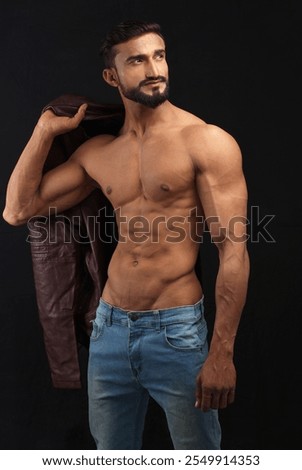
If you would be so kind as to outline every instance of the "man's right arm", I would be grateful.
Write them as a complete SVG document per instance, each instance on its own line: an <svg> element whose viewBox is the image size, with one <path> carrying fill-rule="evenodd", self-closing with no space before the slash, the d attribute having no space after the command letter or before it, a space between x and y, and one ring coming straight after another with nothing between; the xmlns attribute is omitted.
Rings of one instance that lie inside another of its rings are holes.
<svg viewBox="0 0 302 470"><path fill-rule="evenodd" d="M43 113L36 125L32 135L22 153L10 177L7 188L6 203L3 213L3 217L10 225L20 225L26 223L29 218L36 215L48 215L49 207L55 207L60 211L73 206L90 194L95 187L77 158L77 152L66 162L43 175L43 167L54 139L58 135L68 132L77 127L85 115L86 105L82 105L72 118L57 116L50 110Z"/></svg>

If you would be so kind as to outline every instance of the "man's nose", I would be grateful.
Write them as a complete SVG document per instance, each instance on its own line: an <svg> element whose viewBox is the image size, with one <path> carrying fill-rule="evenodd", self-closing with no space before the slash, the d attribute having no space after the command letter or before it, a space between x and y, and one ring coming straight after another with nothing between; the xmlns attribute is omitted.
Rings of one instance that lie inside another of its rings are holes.
<svg viewBox="0 0 302 470"><path fill-rule="evenodd" d="M158 74L158 69L157 64L153 61L149 61L149 62L147 65L145 73L146 78L154 78L158 77L159 73Z"/></svg>

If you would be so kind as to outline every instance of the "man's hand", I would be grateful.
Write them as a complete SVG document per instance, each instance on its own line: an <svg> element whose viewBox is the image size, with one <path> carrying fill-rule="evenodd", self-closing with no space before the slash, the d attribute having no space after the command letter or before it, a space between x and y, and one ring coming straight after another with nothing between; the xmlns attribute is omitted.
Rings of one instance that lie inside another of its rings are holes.
<svg viewBox="0 0 302 470"><path fill-rule="evenodd" d="M216 358L210 355L205 362L200 372L197 377L196 386L196 400L195 407L199 408L203 411L207 411L211 409L221 409L226 407L234 401L236 381L236 371L232 360L223 358L223 357Z"/></svg>
<svg viewBox="0 0 302 470"><path fill-rule="evenodd" d="M53 111L49 110L45 111L41 116L37 122L36 129L38 129L44 133L48 136L53 138L58 135L68 132L78 127L78 126L84 117L88 105L84 102L79 108L76 114L72 117L61 116L57 116Z"/></svg>

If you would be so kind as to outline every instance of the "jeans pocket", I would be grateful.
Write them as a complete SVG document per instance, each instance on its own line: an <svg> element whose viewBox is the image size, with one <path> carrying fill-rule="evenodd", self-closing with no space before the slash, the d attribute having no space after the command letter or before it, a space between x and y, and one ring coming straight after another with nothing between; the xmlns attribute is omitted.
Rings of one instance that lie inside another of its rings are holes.
<svg viewBox="0 0 302 470"><path fill-rule="evenodd" d="M206 342L207 338L207 326L204 318L202 318L192 323L188 322L183 322L167 325L165 328L165 337L167 344L171 347L175 349L184 350L198 350L202 349Z"/></svg>
<svg viewBox="0 0 302 470"><path fill-rule="evenodd" d="M105 320L101 317L97 317L96 319L92 320L92 331L90 336L90 340L92 341L96 341L97 340L102 336L104 329L105 324Z"/></svg>

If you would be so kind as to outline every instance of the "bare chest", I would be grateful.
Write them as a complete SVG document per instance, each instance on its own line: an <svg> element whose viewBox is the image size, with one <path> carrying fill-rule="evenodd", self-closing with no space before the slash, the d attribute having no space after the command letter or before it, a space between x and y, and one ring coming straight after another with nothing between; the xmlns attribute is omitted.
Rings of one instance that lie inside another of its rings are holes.
<svg viewBox="0 0 302 470"><path fill-rule="evenodd" d="M106 153L102 154L97 165L93 166L95 174L91 175L99 184L104 192L115 208L123 206L139 198L161 203L167 205L183 196L187 192L193 191L194 182L194 171L191 159L184 145L178 139L164 138L150 139L143 142L120 139L115 140Z"/></svg>

